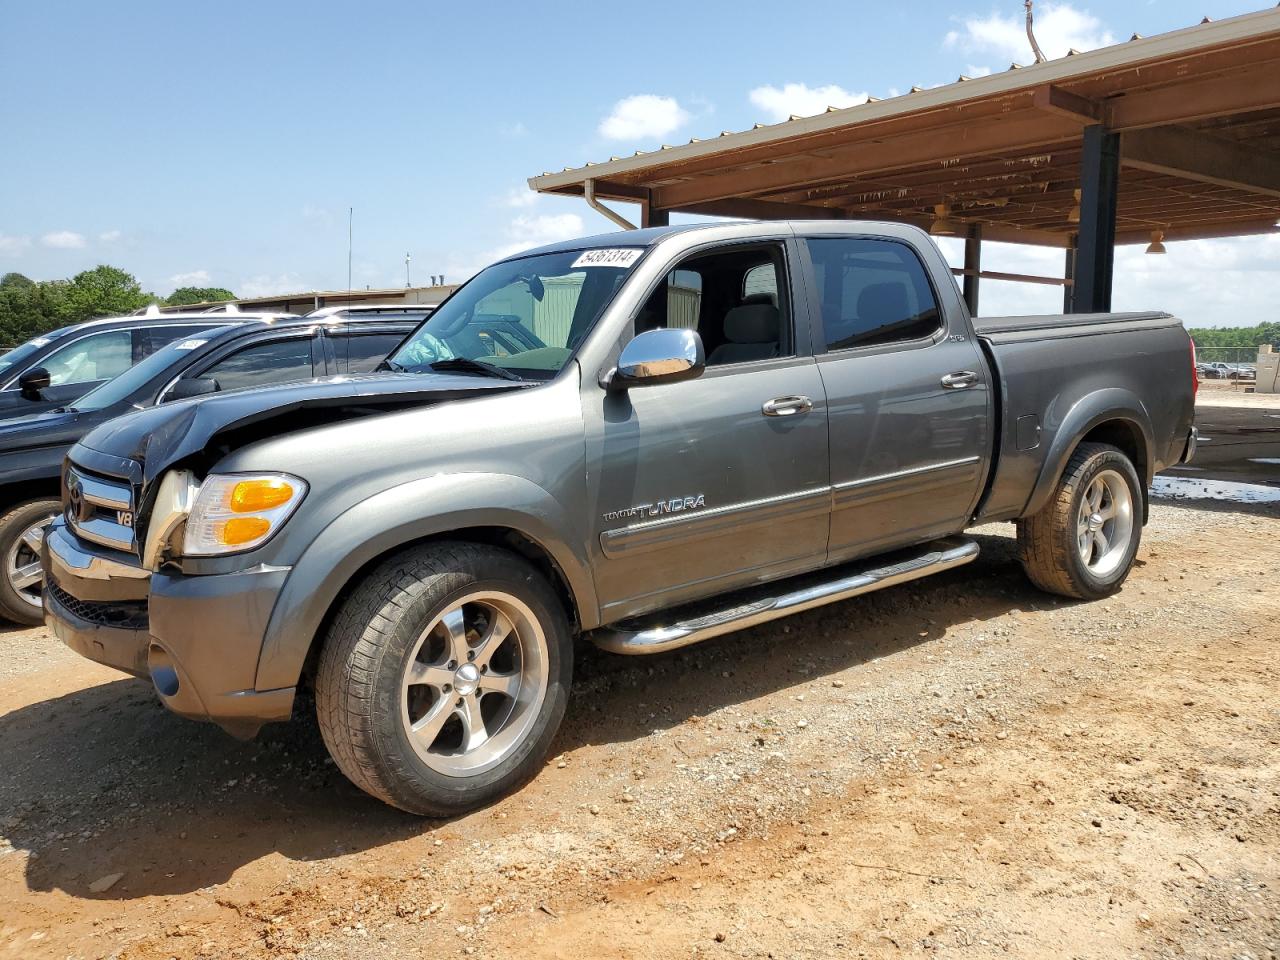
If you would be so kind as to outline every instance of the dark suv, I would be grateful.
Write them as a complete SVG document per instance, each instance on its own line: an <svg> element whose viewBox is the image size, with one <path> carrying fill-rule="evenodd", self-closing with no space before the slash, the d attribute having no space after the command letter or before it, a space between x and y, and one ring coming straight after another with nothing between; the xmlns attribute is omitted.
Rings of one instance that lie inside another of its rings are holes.
<svg viewBox="0 0 1280 960"><path fill-rule="evenodd" d="M5 561L0 582L0 614L20 623L38 624L42 616L42 576L38 559L45 526L59 513L59 474L66 451L93 428L125 412L172 400L331 375L372 372L428 312L395 315L251 320L213 328L184 326L184 338L173 340L114 379L87 393L73 405L0 422L0 556Z"/></svg>

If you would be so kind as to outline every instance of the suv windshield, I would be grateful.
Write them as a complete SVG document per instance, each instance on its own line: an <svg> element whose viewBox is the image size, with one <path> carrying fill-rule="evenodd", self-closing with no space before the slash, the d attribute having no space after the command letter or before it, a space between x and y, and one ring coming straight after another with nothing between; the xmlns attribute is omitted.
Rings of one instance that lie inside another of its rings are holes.
<svg viewBox="0 0 1280 960"><path fill-rule="evenodd" d="M127 400L155 377L163 373L175 364L179 358L204 345L209 339L209 331L202 331L189 338L173 341L113 379L96 388L74 402L74 408L81 411L99 411ZM149 403L151 398L147 397L144 403Z"/></svg>
<svg viewBox="0 0 1280 960"><path fill-rule="evenodd" d="M32 339L0 355L0 374L7 374L13 372L14 368L22 364L30 357L46 346L65 332L65 327Z"/></svg>
<svg viewBox="0 0 1280 960"><path fill-rule="evenodd" d="M478 274L442 306L388 359L393 368L416 372L428 371L433 363L452 360L474 361L509 371L525 379L550 379L567 363L644 250L633 247L573 251L539 255L495 264Z"/></svg>

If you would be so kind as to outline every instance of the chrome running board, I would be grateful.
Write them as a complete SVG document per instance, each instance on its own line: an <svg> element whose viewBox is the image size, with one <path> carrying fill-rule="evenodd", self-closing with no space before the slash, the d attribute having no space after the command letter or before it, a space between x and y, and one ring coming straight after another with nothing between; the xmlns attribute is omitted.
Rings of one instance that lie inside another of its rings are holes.
<svg viewBox="0 0 1280 960"><path fill-rule="evenodd" d="M977 557L979 550L977 543L964 537L952 537L928 543L912 552L896 552L891 563L884 556L829 569L738 593L663 613L661 621L653 617L622 622L590 633L594 643L611 654L636 655L664 652L814 608L920 578L969 563Z"/></svg>

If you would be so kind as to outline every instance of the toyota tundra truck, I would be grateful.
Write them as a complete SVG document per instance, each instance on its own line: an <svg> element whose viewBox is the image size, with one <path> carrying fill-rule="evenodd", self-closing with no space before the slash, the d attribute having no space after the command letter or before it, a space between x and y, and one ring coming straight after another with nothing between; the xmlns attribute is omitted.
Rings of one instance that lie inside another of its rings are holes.
<svg viewBox="0 0 1280 960"><path fill-rule="evenodd" d="M1162 312L972 319L940 252L923 232L904 225L823 221L723 223L639 230L556 244L507 258L480 272L424 321L377 373L189 399L127 414L98 427L70 450L62 473L63 511L44 539L47 625L83 656L149 680L166 707L245 737L310 705L337 767L366 792L413 814L445 816L476 807L522 784L544 763L565 711L579 636L619 655L653 654L970 563L979 550L965 529L994 521L1014 521L1021 561L1036 587L1086 601L1119 591L1138 553L1152 474L1193 456L1194 352L1180 321Z"/></svg>

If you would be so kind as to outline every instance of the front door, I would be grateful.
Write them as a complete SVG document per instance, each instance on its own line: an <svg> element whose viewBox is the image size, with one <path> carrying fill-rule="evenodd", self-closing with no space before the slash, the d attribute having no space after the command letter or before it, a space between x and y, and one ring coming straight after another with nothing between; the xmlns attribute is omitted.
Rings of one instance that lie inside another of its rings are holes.
<svg viewBox="0 0 1280 960"><path fill-rule="evenodd" d="M959 313L954 287L937 291L913 247L898 240L832 236L807 239L812 295L817 307L818 365L829 401L832 502L830 558L833 562L914 543L962 530L977 502L989 449L990 387L980 350ZM942 296L947 298L957 309L941 310Z"/></svg>
<svg viewBox="0 0 1280 960"><path fill-rule="evenodd" d="M796 336L787 245L780 242L731 245L691 255L666 276L636 315L636 332L666 325L697 329L707 352L707 368L698 379L613 393L588 388L587 447L597 588L607 621L817 566L825 558L829 508L826 405L820 376L804 336Z"/></svg>

